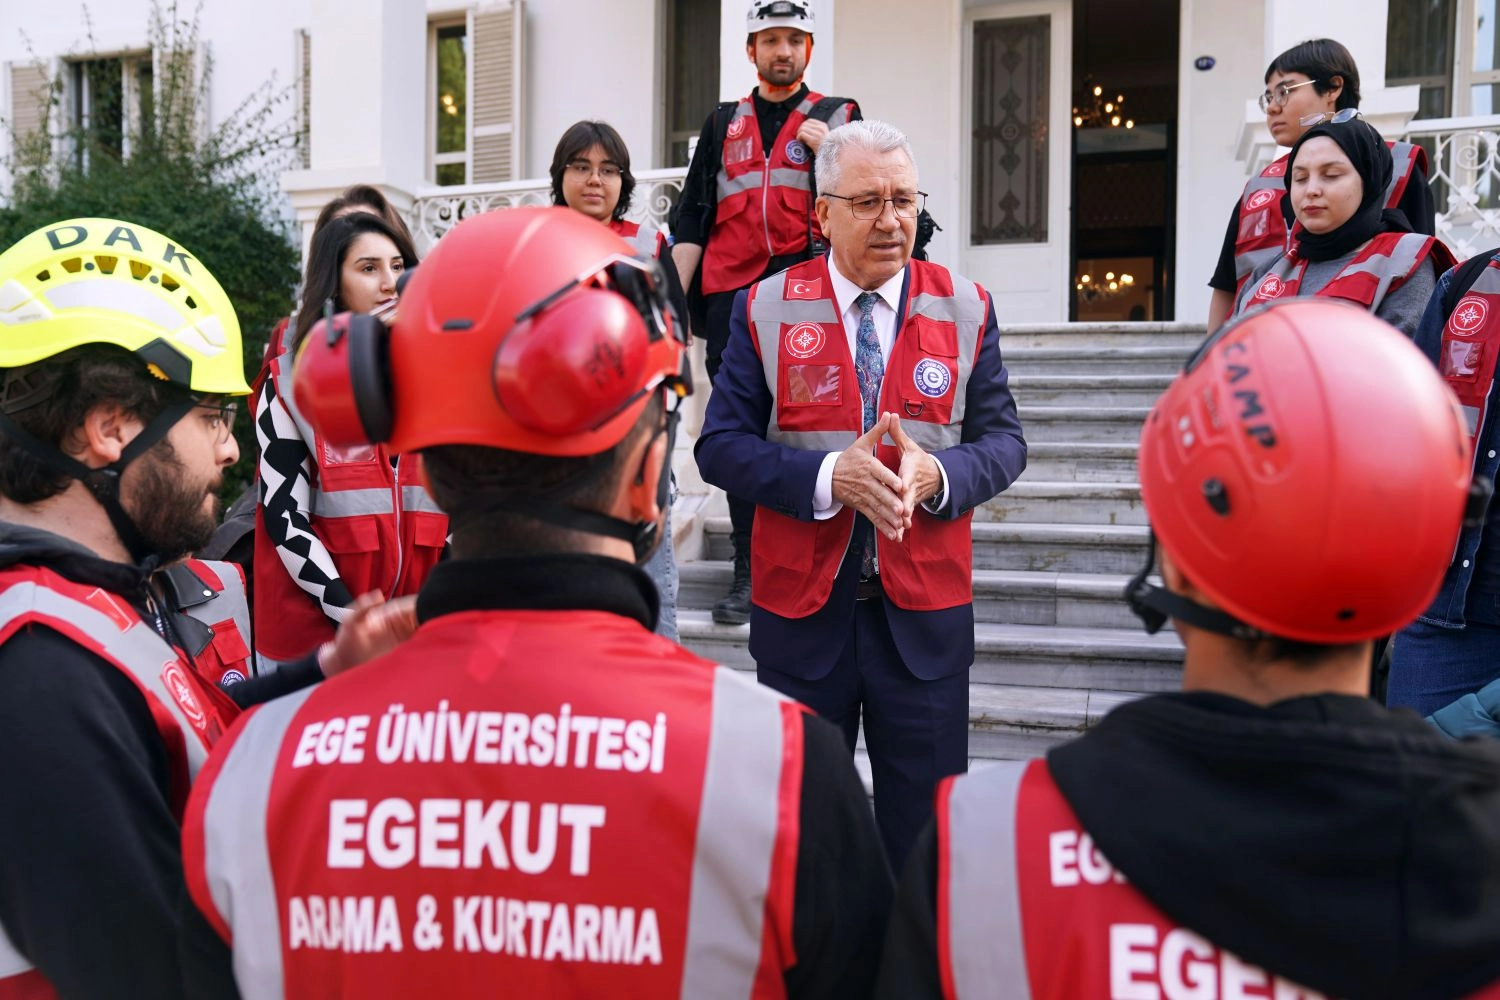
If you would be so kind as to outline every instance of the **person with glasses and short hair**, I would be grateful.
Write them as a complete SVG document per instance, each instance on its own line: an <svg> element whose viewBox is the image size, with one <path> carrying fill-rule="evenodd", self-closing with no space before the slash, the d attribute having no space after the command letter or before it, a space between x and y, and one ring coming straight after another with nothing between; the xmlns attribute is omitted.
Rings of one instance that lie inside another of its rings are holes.
<svg viewBox="0 0 1500 1000"><path fill-rule="evenodd" d="M628 148L619 133L606 122L585 120L568 127L556 146L550 167L553 204L570 208L601 223L631 244L638 256L654 258L663 265L669 301L683 331L687 328L687 304L672 257L672 244L663 230L626 219L635 185ZM645 567L659 590L662 604L656 631L674 641L678 640L677 615L678 575L674 552L671 517L669 512L662 541ZM676 489L674 478L669 506L675 505Z"/></svg>
<svg viewBox="0 0 1500 1000"><path fill-rule="evenodd" d="M1267 68L1260 103L1271 136L1282 147L1292 147L1307 129L1332 117L1337 112L1360 107L1360 74L1351 53L1341 43L1327 38L1305 41L1278 55ZM1207 322L1210 333L1231 315L1236 298L1251 274L1284 251L1292 214L1284 203L1287 156L1275 160L1250 181L1232 210L1217 266L1209 282L1212 292ZM1411 231L1431 235L1435 232L1433 198L1427 182L1428 158L1423 148L1404 142L1390 143L1394 165L1384 192L1383 207L1401 211Z"/></svg>
<svg viewBox="0 0 1500 1000"><path fill-rule="evenodd" d="M909 143L899 129L882 122L861 120L828 132L818 158L816 211L831 252L767 278L737 295L728 345L695 452L703 479L757 504L751 566L753 578L749 649L762 682L799 700L840 726L851 754L862 722L874 783L874 808L889 858L898 867L931 810L936 781L968 767L968 670L974 658L971 511L1014 483L1026 465L1026 448L1001 353L994 304L983 288L937 264L910 259L923 194Z"/></svg>

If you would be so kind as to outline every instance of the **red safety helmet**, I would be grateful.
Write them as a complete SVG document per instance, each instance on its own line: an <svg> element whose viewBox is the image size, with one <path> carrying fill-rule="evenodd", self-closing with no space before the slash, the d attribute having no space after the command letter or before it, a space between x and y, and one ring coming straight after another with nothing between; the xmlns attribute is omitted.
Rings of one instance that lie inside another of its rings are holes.
<svg viewBox="0 0 1500 1000"><path fill-rule="evenodd" d="M655 391L692 392L682 329L668 306L663 276L656 260L634 257L630 245L596 221L563 207L526 207L486 213L464 220L445 235L406 282L393 324L389 328L371 316L342 314L314 325L299 350L294 377L296 404L333 447L376 441L403 453L440 445L471 444L553 456L582 456L601 452L622 441Z"/></svg>
<svg viewBox="0 0 1500 1000"><path fill-rule="evenodd" d="M1139 442L1139 479L1155 535L1184 575L1216 605L1221 614L1146 584L1144 569L1127 593L1142 618L1171 616L1223 633L1250 638L1265 635L1318 644L1348 644L1392 633L1412 621L1435 598L1471 499L1471 444L1455 399L1428 360L1398 331L1360 308L1324 298L1297 298L1252 313L1209 338L1152 409Z"/></svg>

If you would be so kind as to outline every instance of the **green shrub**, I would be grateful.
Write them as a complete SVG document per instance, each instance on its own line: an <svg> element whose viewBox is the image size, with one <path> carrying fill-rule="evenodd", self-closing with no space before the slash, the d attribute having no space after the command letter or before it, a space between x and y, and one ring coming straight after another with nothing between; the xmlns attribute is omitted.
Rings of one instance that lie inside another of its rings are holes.
<svg viewBox="0 0 1500 1000"><path fill-rule="evenodd" d="M211 132L201 127L213 64L199 50L199 9L189 18L180 17L176 2L153 8L149 30L156 68L150 92L140 101L140 115L130 126L128 147L117 129L59 127L63 80L54 80L50 89L52 135L14 136L9 166L14 186L9 198L0 199L0 248L43 226L72 217L114 217L161 231L189 249L221 283L236 308L243 336L247 377L253 379L259 368L269 331L293 306L301 253L273 179L290 164L298 142L296 123L283 109L290 107L291 90L267 81ZM235 426L242 459L226 476L223 496L232 501L254 475L255 441L250 414L242 413Z"/></svg>

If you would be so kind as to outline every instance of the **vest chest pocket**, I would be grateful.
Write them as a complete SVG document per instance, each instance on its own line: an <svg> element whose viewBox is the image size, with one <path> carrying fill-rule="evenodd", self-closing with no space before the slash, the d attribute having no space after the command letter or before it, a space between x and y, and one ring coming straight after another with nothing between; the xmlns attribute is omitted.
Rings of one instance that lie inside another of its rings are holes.
<svg viewBox="0 0 1500 1000"><path fill-rule="evenodd" d="M382 534L377 516L368 513L313 520L313 529L328 550L335 568L352 595L356 597L375 586L385 586L389 583L378 578L381 559Z"/></svg>
<svg viewBox="0 0 1500 1000"><path fill-rule="evenodd" d="M893 359L898 355L903 358L903 367L911 366L899 373L900 414L903 418L939 424L950 424L958 377L957 329L953 323L937 321L925 316L915 316L911 320L917 350L893 351Z"/></svg>
<svg viewBox="0 0 1500 1000"><path fill-rule="evenodd" d="M250 652L234 621L221 621L212 626L214 634L211 645L225 672L236 670L246 676L250 675L244 663L249 659ZM210 679L217 683L223 680L222 676Z"/></svg>
<svg viewBox="0 0 1500 1000"><path fill-rule="evenodd" d="M1462 380L1470 382L1474 381L1482 366L1485 347L1479 343L1444 339L1439 359L1440 374L1445 378Z"/></svg>

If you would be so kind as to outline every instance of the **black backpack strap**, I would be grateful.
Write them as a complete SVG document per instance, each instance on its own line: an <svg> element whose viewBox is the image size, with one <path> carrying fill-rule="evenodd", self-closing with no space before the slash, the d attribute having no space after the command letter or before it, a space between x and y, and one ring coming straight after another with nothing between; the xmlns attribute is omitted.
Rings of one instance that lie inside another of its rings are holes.
<svg viewBox="0 0 1500 1000"><path fill-rule="evenodd" d="M1445 319L1450 315L1459 300L1477 280L1482 271L1488 266L1494 256L1500 252L1500 248L1495 248L1472 256L1456 268L1443 299L1442 306Z"/></svg>

